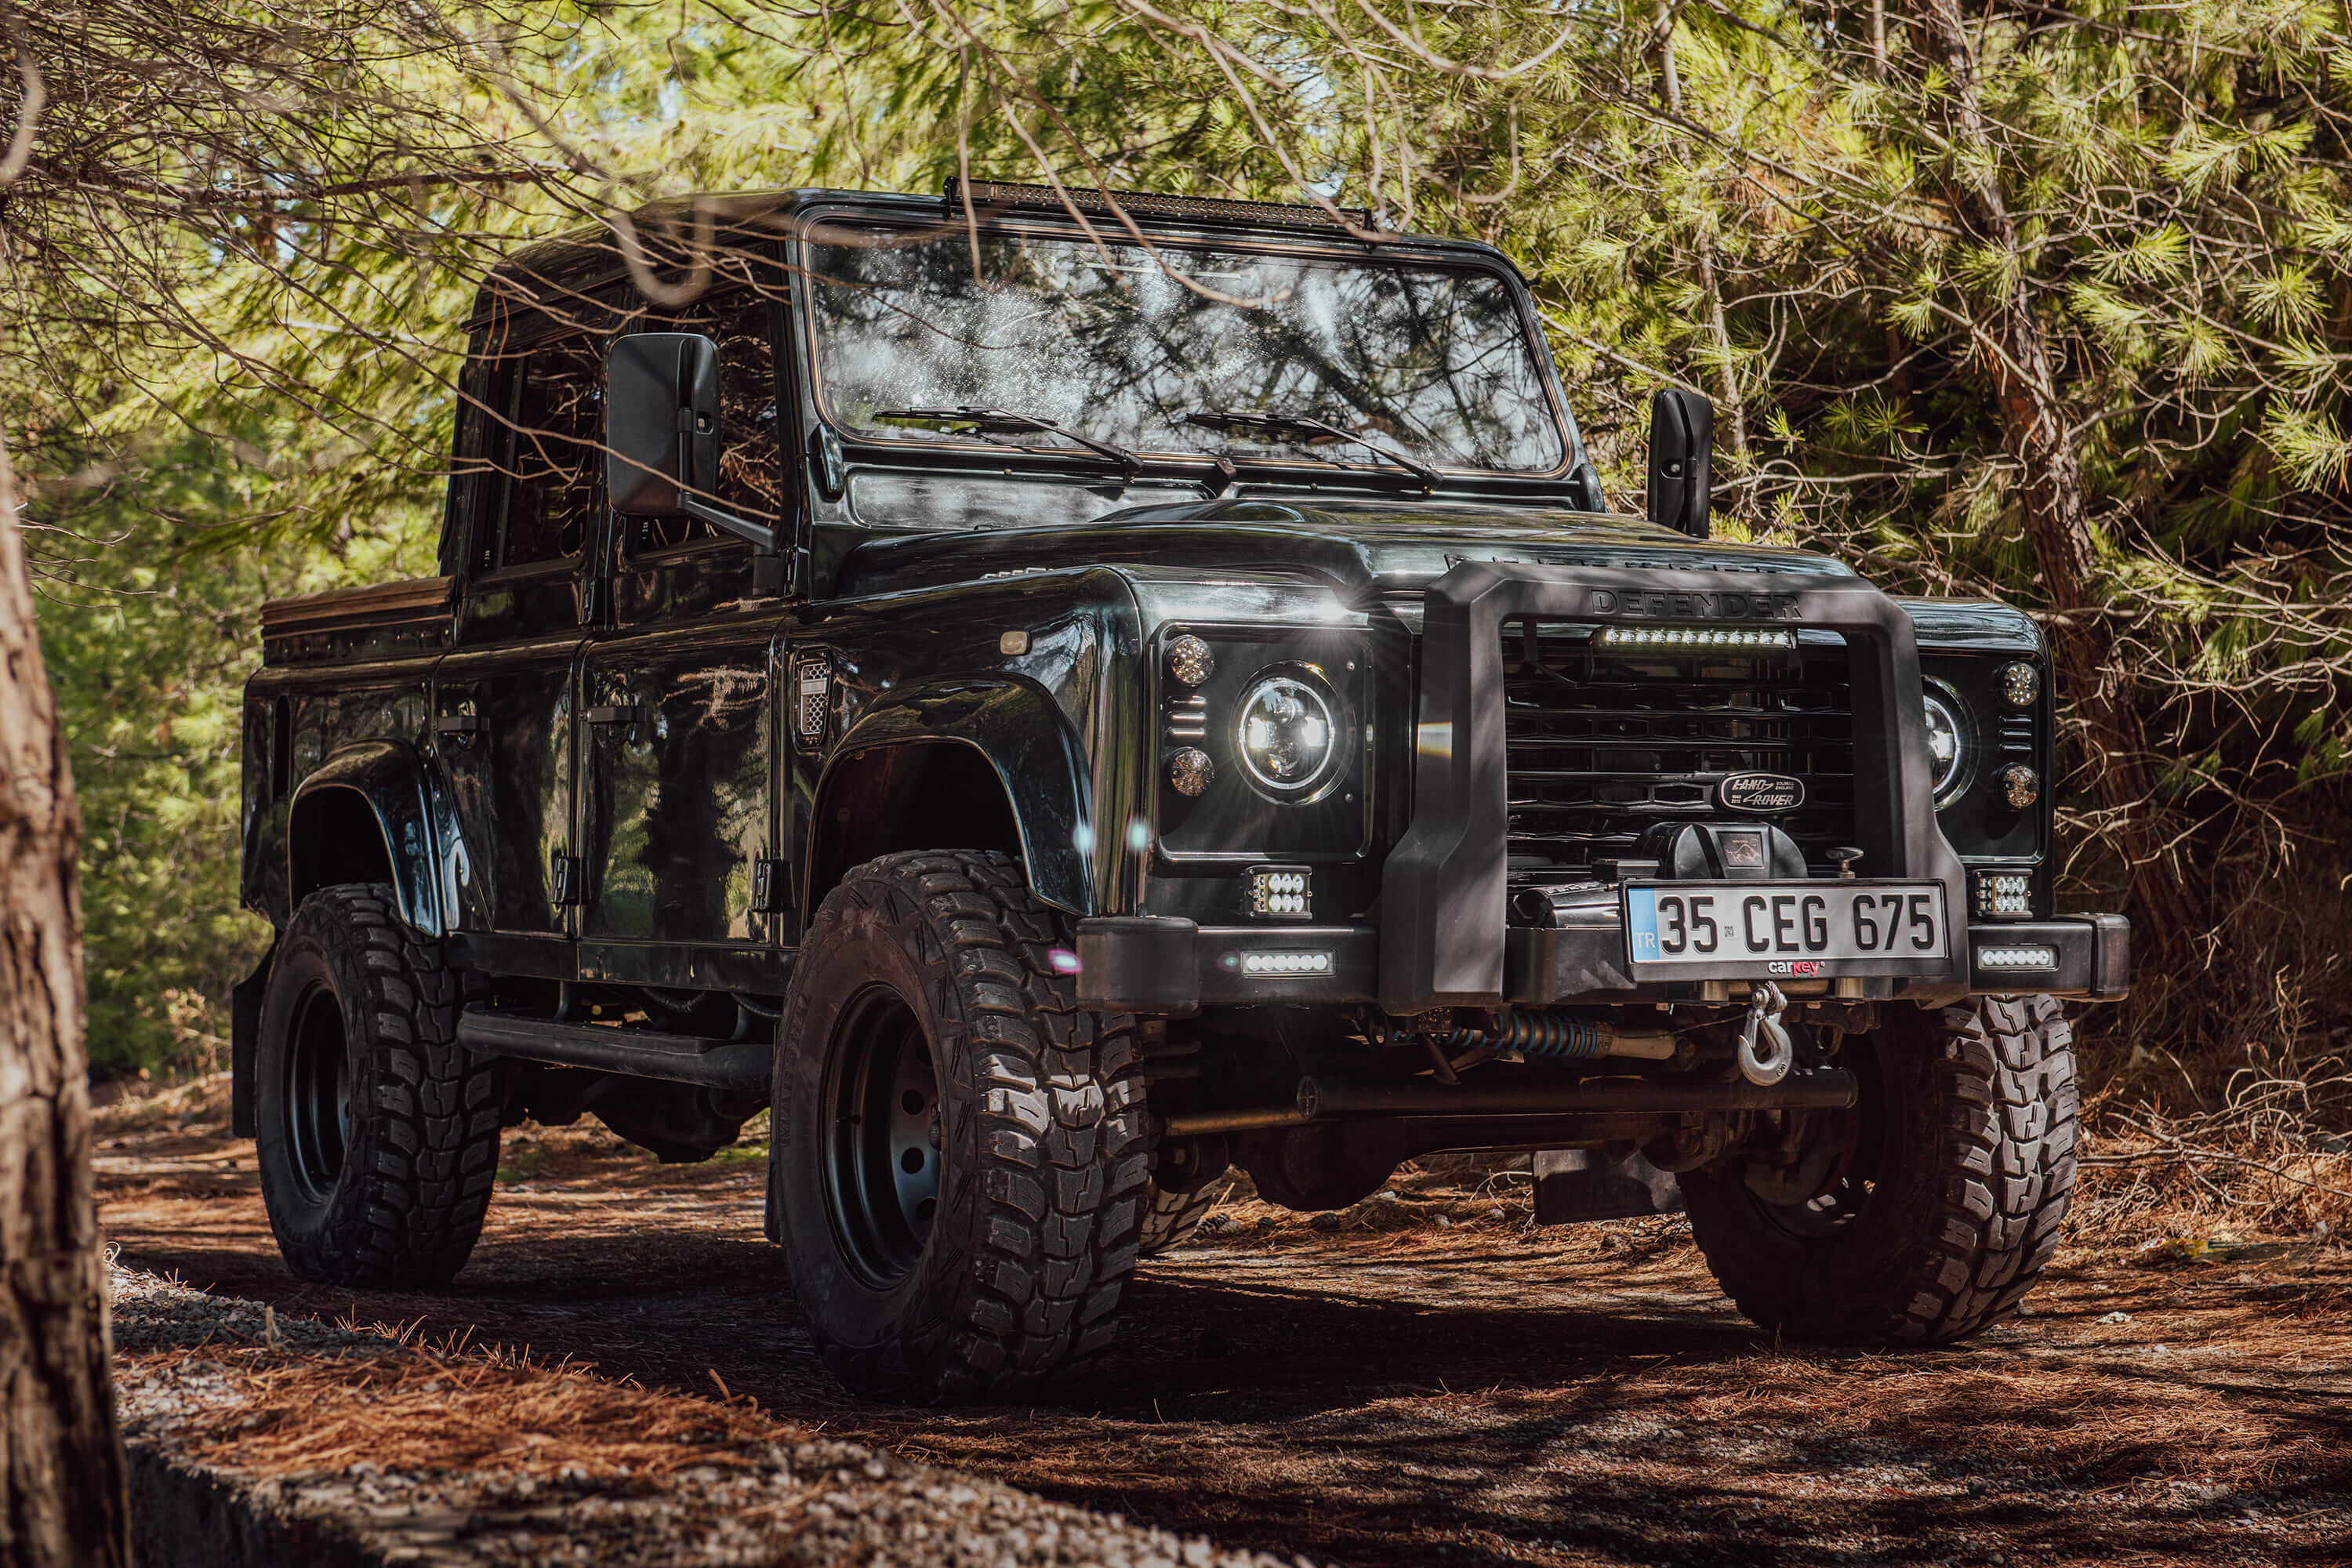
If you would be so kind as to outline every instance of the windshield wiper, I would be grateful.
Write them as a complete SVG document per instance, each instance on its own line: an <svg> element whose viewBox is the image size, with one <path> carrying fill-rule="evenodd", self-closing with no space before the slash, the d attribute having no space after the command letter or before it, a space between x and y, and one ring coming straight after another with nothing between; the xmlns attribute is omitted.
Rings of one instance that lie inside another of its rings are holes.
<svg viewBox="0 0 2352 1568"><path fill-rule="evenodd" d="M1360 447L1412 473L1423 481L1425 493L1434 490L1442 477L1436 469L1389 446L1318 419L1302 416L1268 415L1222 411L1204 411L1188 415L1182 423L1227 433L1242 429L1265 436L1302 435L1339 440Z"/></svg>
<svg viewBox="0 0 2352 1568"><path fill-rule="evenodd" d="M1058 435L1118 464L1125 477L1132 479L1141 467L1140 460L1132 451L1075 431L1053 420L992 407L965 405L946 409L910 408L877 411L872 419L957 426L956 433L973 435L995 444L1028 450L1050 449L1001 439L1005 434L1045 433Z"/></svg>

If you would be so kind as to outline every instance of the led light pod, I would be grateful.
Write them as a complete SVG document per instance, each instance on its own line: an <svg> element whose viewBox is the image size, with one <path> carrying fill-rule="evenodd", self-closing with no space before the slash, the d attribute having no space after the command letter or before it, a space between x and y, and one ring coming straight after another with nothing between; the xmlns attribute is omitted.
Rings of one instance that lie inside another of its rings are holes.
<svg viewBox="0 0 2352 1568"><path fill-rule="evenodd" d="M2030 872L1977 870L1973 875L1975 909L1978 917L1988 919L2021 919L2032 916L2032 876Z"/></svg>
<svg viewBox="0 0 2352 1568"><path fill-rule="evenodd" d="M1302 921L1311 918L1311 873L1307 868L1293 866L1255 867L1247 873L1247 900L1252 916L1263 919Z"/></svg>
<svg viewBox="0 0 2352 1568"><path fill-rule="evenodd" d="M1785 628L1752 627L1614 626L1603 628L1598 639L1603 647L1671 650L1793 648L1797 642L1794 631Z"/></svg>
<svg viewBox="0 0 2352 1568"><path fill-rule="evenodd" d="M1242 973L1247 975L1265 977L1286 977L1324 975L1330 973L1332 954L1326 952L1270 952L1244 953L1241 963Z"/></svg>

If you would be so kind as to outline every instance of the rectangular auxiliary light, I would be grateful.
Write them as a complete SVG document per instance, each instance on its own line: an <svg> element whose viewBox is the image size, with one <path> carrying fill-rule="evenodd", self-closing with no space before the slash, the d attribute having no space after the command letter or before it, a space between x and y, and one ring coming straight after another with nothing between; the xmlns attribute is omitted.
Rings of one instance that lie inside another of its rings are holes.
<svg viewBox="0 0 2352 1568"><path fill-rule="evenodd" d="M1798 645L1794 631L1785 628L1751 628L1748 627L1612 626L1602 629L1598 639L1602 647L1650 649L1669 648L1793 648Z"/></svg>
<svg viewBox="0 0 2352 1568"><path fill-rule="evenodd" d="M1975 963L1979 969L2011 971L2055 969L2057 961L2055 949L2045 946L2017 945L2013 946L1979 948L1975 954Z"/></svg>
<svg viewBox="0 0 2352 1568"><path fill-rule="evenodd" d="M1298 866L1261 866L1250 868L1246 874L1246 897L1250 914L1260 919L1304 921L1311 919L1311 874L1308 868Z"/></svg>
<svg viewBox="0 0 2352 1568"><path fill-rule="evenodd" d="M1316 952L1249 952L1242 955L1241 968L1244 974L1263 977L1327 975L1331 972L1332 955L1328 951Z"/></svg>
<svg viewBox="0 0 2352 1568"><path fill-rule="evenodd" d="M1973 873L1974 894L1973 902L1978 917L1985 919L2025 919L2032 916L2031 872L1979 870Z"/></svg>

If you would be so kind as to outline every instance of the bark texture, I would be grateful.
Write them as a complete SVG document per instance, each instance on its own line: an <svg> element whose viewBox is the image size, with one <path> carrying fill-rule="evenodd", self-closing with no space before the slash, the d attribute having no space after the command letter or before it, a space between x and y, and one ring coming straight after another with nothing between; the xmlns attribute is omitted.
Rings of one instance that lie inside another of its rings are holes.
<svg viewBox="0 0 2352 1568"><path fill-rule="evenodd" d="M1715 369L1716 395L1720 427L1738 468L1746 469L1748 454L1743 399L1735 368L1737 362L1717 270L1711 237L1703 226L1696 236L1693 257L1717 360ZM1675 58L1674 29L1682 0L1660 0L1653 24L1657 85L1661 104L1669 115L1680 120L1684 112L1679 74Z"/></svg>
<svg viewBox="0 0 2352 1568"><path fill-rule="evenodd" d="M0 447L0 1563L43 1568L112 1568L128 1563L125 1476L110 1389L106 1296L94 1198L75 880L78 820L67 758L42 662L12 473Z"/></svg>
<svg viewBox="0 0 2352 1568"><path fill-rule="evenodd" d="M2114 840L2127 860L2140 944L2146 957L2179 956L2192 917L2167 847L2150 749L2123 654L2101 604L2097 558L2078 461L2035 304L2034 280L2021 261L1999 292L1970 302L1972 336L1990 384L2005 451L2020 469L2018 496L2025 531L2053 618L2048 627L2060 676L2082 721L2084 743ZM1999 255L2019 257L2018 234L2000 183L1998 156L1981 108L1976 54L1956 0L1923 0L1915 22L1921 53L1942 75L1935 90L1948 146L1943 184L1954 215L1969 240Z"/></svg>

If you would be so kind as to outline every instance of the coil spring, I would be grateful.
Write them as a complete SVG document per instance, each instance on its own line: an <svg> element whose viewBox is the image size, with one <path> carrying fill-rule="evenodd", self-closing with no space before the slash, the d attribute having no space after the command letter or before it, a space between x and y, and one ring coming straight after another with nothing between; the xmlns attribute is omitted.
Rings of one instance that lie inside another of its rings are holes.
<svg viewBox="0 0 2352 1568"><path fill-rule="evenodd" d="M1528 1056L1565 1059L1594 1058L1606 1054L1600 1026L1585 1020L1540 1013L1513 1013L1496 1032L1457 1028L1450 1034L1443 1049L1451 1058L1482 1044L1498 1052L1517 1051Z"/></svg>
<svg viewBox="0 0 2352 1568"><path fill-rule="evenodd" d="M1592 1058L1606 1054L1601 1027L1586 1020L1539 1013L1529 1014L1513 1013L1496 1034L1493 1042L1498 1049L1515 1049L1529 1056L1565 1058Z"/></svg>

